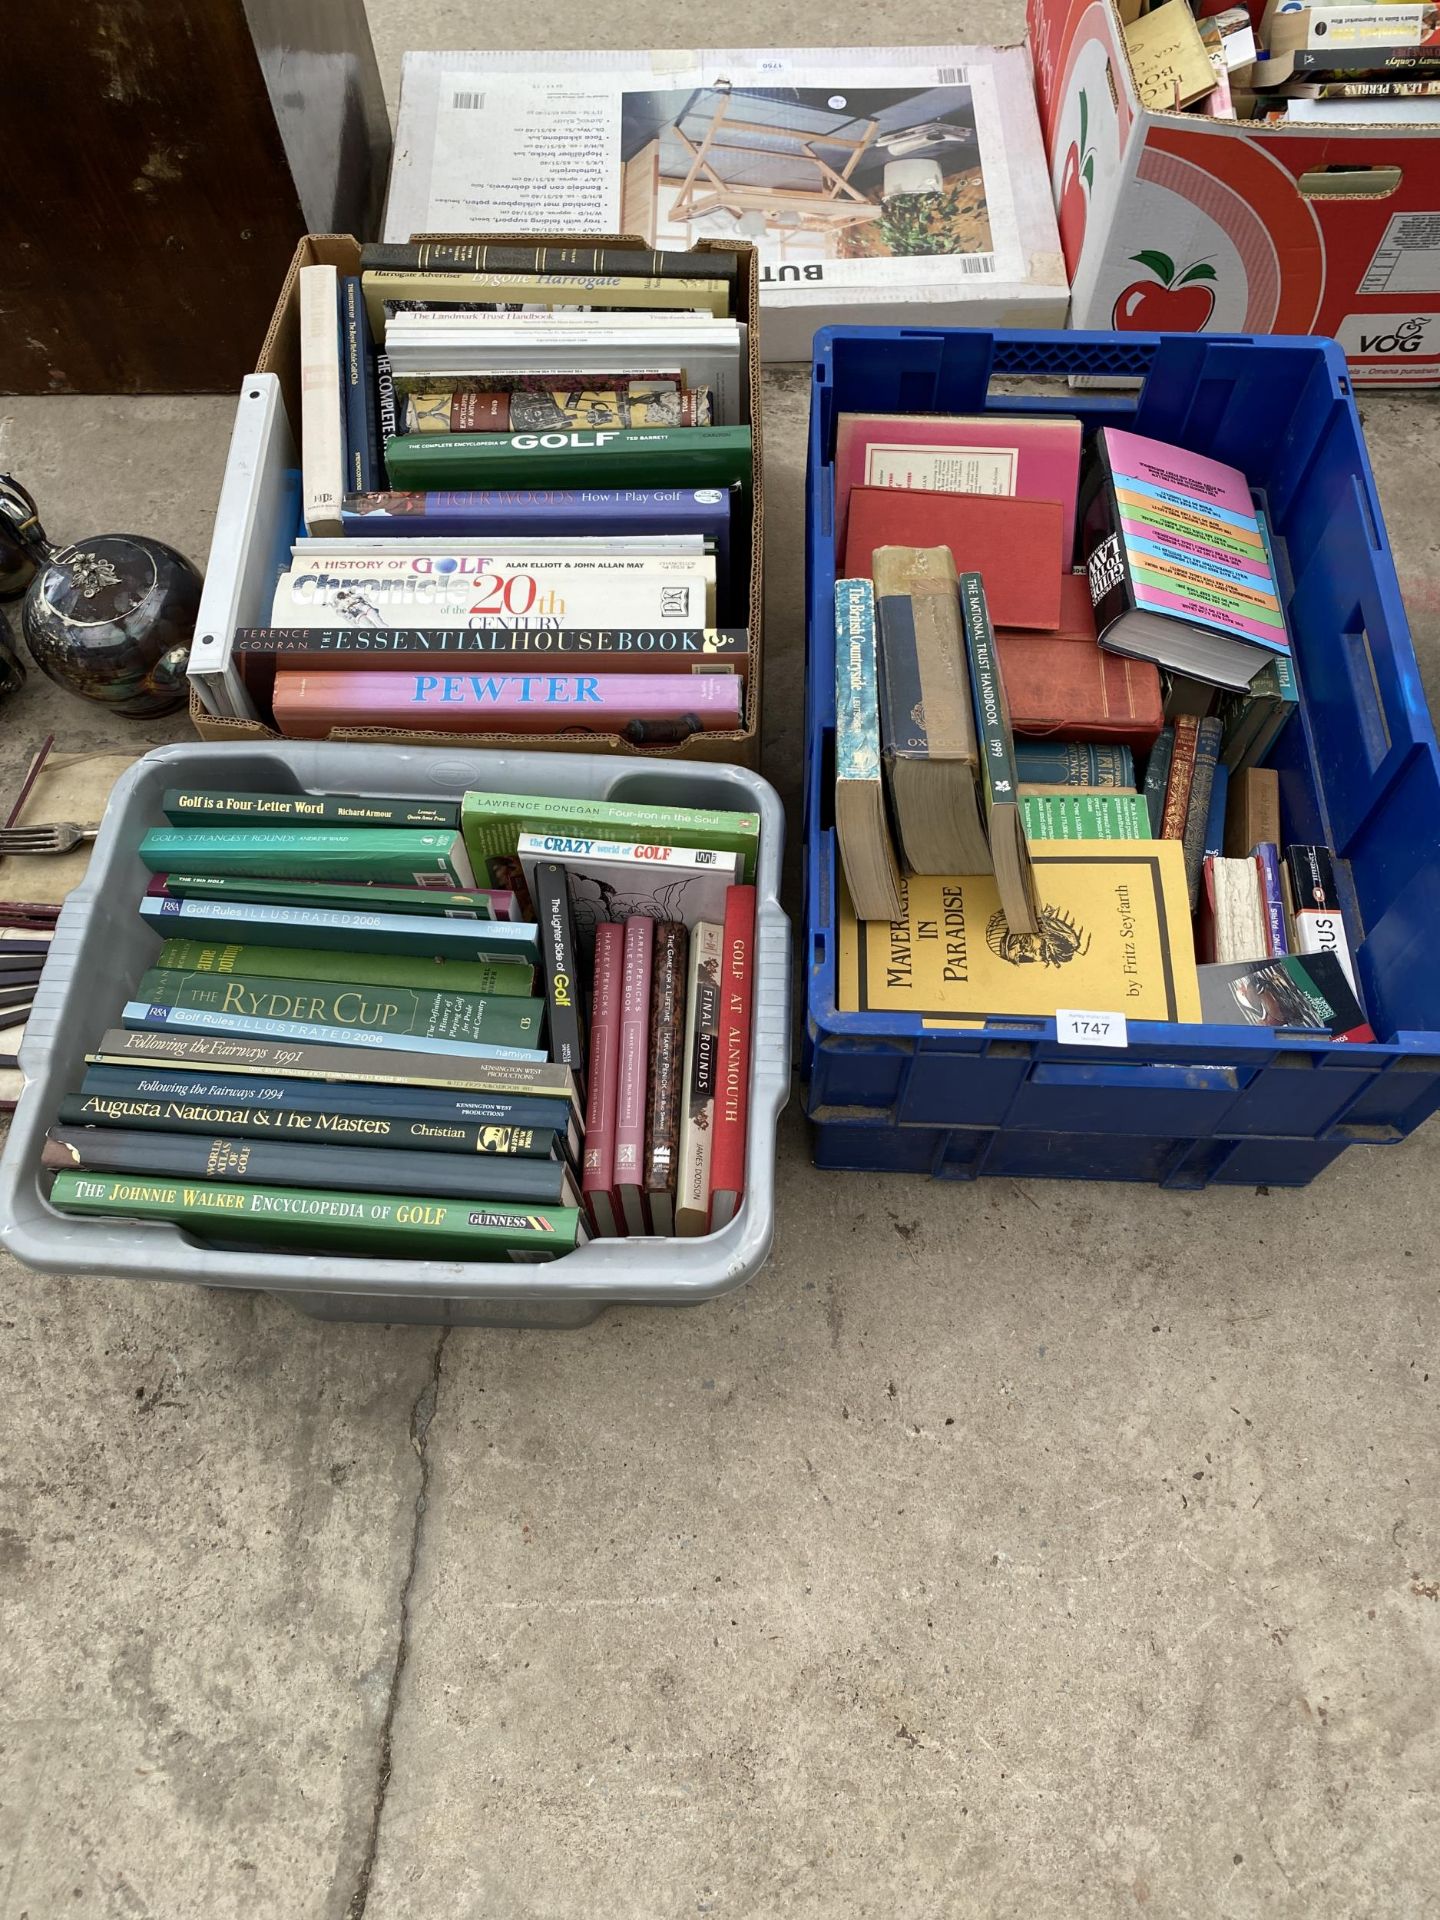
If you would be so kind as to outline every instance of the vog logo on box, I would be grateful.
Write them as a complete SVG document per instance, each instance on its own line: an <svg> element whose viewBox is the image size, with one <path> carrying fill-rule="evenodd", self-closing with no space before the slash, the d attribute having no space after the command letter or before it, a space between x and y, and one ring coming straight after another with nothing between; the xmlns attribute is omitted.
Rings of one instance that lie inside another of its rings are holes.
<svg viewBox="0 0 1440 1920"><path fill-rule="evenodd" d="M1440 355L1440 313L1389 312L1346 315L1335 336L1347 354L1363 357L1382 357L1403 356L1407 359Z"/></svg>

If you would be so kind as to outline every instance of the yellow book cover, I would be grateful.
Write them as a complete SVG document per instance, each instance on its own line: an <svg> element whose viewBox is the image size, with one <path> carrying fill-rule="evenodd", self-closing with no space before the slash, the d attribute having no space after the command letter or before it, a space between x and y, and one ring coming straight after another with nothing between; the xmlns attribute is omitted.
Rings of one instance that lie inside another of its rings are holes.
<svg viewBox="0 0 1440 1920"><path fill-rule="evenodd" d="M977 1026L987 1019L1053 1015L1061 1007L1124 1013L1129 1020L1200 1021L1201 1013L1183 850L1179 842L1155 840L1097 843L1033 842L1039 933L1012 934L1000 907L994 876L906 876L902 881L902 916L897 922L858 923L841 888L839 1011L908 1013L929 1026Z"/></svg>

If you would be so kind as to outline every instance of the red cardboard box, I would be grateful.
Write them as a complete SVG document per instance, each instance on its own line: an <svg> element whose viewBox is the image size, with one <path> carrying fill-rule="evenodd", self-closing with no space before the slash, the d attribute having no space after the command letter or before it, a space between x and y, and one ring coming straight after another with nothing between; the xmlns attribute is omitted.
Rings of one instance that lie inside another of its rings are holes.
<svg viewBox="0 0 1440 1920"><path fill-rule="evenodd" d="M1026 0L1040 114L1066 263L1072 283L1071 326L1084 329L1332 334L1347 353L1356 385L1440 385L1440 128L1415 126L1289 127L1148 110L1139 104L1114 0Z"/></svg>

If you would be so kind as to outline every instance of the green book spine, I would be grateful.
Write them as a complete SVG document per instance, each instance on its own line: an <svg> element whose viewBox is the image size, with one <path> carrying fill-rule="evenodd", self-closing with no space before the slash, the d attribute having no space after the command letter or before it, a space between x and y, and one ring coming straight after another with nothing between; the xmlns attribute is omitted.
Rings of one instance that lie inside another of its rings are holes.
<svg viewBox="0 0 1440 1920"><path fill-rule="evenodd" d="M422 885L438 874L448 885L469 888L473 881L456 833L446 830L322 827L264 828L238 827L154 828L145 833L140 849L140 860L153 872L264 874L317 880L347 878Z"/></svg>
<svg viewBox="0 0 1440 1920"><path fill-rule="evenodd" d="M49 1199L62 1212L175 1222L220 1239L325 1248L371 1256L379 1252L477 1262L498 1259L550 1259L574 1249L580 1229L576 1209L501 1203L241 1185L167 1178L61 1172L56 1176Z"/></svg>
<svg viewBox="0 0 1440 1920"><path fill-rule="evenodd" d="M194 826L223 821L240 825L308 825L457 830L459 826L459 802L438 802L336 795L275 794L180 788L172 788L165 791L162 804L166 819L175 826Z"/></svg>
<svg viewBox="0 0 1440 1920"><path fill-rule="evenodd" d="M751 431L747 426L562 431L512 434L400 434L388 443L384 456L392 488L417 491L465 489L554 488L749 487L751 478Z"/></svg>
<svg viewBox="0 0 1440 1920"><path fill-rule="evenodd" d="M1027 836L1032 840L1131 840L1152 838L1149 815L1144 800L1133 794L1106 795L1022 795L1021 810Z"/></svg>
<svg viewBox="0 0 1440 1920"><path fill-rule="evenodd" d="M138 1001L303 1024L498 1046L538 1047L543 1030L543 1003L536 998L494 997L401 987L368 987L278 976L217 975L211 972L178 972L155 968L143 975L135 997Z"/></svg>
<svg viewBox="0 0 1440 1920"><path fill-rule="evenodd" d="M995 805L1015 802L1018 776L1005 692L980 573L962 573L959 583L980 752L979 775L984 796L987 816Z"/></svg>
<svg viewBox="0 0 1440 1920"><path fill-rule="evenodd" d="M488 889L426 888L292 880L270 876L172 873L165 876L166 890L183 898L210 897L263 904L311 906L492 921L511 918L508 913L497 913L495 895ZM500 904L509 905L502 893Z"/></svg>
<svg viewBox="0 0 1440 1920"><path fill-rule="evenodd" d="M511 887L514 875L506 866L503 879L494 872L494 862L509 862L518 873L516 858L520 834L527 832L598 838L689 848L707 848L739 854L744 882L753 884L759 837L759 814L683 807L473 791L462 796L462 825L467 851L478 876L487 874L495 885Z"/></svg>
<svg viewBox="0 0 1440 1920"><path fill-rule="evenodd" d="M1158 837L1163 823L1165 802L1174 750L1175 734L1173 726L1167 726L1156 740L1147 760L1144 778L1144 797L1149 816L1151 837Z"/></svg>
<svg viewBox="0 0 1440 1920"><path fill-rule="evenodd" d="M220 976L266 976L295 980L436 989L452 993L526 997L534 986L534 971L529 965L429 958L413 955L232 944L188 939L166 940L155 964L158 969L179 972L207 972Z"/></svg>

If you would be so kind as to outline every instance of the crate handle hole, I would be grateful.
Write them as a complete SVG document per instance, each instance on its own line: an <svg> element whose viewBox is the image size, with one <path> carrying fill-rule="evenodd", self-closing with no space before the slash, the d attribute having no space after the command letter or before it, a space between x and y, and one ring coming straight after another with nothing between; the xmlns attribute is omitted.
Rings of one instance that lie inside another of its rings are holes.
<svg viewBox="0 0 1440 1920"><path fill-rule="evenodd" d="M1396 192L1403 178L1401 168L1394 165L1381 165L1362 167L1336 165L1307 171L1298 180L1298 191L1307 199L1375 199L1388 197Z"/></svg>

